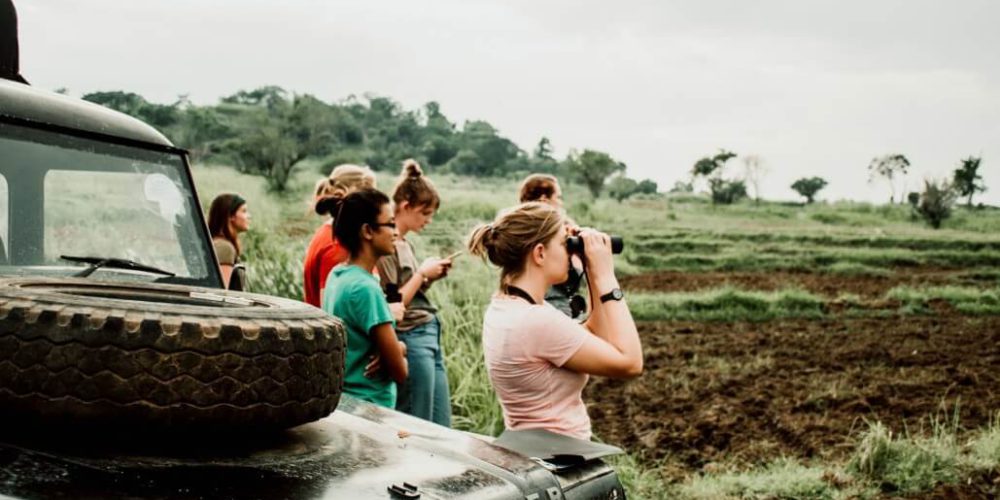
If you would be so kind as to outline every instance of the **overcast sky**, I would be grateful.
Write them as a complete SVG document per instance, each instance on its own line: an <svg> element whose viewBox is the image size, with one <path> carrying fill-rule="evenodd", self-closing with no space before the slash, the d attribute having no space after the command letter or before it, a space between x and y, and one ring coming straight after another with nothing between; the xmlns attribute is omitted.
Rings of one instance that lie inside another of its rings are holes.
<svg viewBox="0 0 1000 500"><path fill-rule="evenodd" d="M888 187L867 182L867 166L873 157L898 151L911 160L910 190L915 190L925 176L949 176L961 157L984 156L982 171L990 191L976 199L1000 205L1000 29L1000 2L984 0L953 1L655 1L488 1L176 0L15 0L19 12L22 73L36 86L52 89L66 87L76 97L94 90L129 90L158 102L171 102L184 93L199 103L214 103L220 96L270 83L332 101L369 92L394 98L410 110L434 99L452 120L485 119L529 152L541 136L549 136L560 156L571 148L601 149L627 164L630 177L655 179L663 190L685 176L695 161L722 148L762 157L771 170L762 189L766 198L794 199L789 186L798 177L818 175L831 182L819 198L887 200Z"/></svg>

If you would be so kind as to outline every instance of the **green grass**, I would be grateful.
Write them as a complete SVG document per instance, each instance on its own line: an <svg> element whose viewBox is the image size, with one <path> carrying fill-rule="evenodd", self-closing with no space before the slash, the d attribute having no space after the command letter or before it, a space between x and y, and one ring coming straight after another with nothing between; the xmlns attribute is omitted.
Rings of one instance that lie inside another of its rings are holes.
<svg viewBox="0 0 1000 500"><path fill-rule="evenodd" d="M977 288L952 286L924 287L899 286L892 289L887 293L886 298L900 301L905 308L914 313L928 313L933 311L929 307L929 303L936 300L945 301L963 314L976 315L991 315L1000 314L1000 288L990 290Z"/></svg>
<svg viewBox="0 0 1000 500"><path fill-rule="evenodd" d="M637 293L629 296L629 305L634 318L641 321L761 321L779 318L817 318L823 316L823 299L806 291L792 289L775 292L755 292L726 287L703 292L685 293Z"/></svg>
<svg viewBox="0 0 1000 500"><path fill-rule="evenodd" d="M831 274L847 276L857 276L886 277L891 276L892 272L884 268L875 267L863 264L848 262L835 262L822 268L822 271Z"/></svg>
<svg viewBox="0 0 1000 500"><path fill-rule="evenodd" d="M792 288L768 292L746 290L727 286L696 292L674 292L670 293L640 292L630 294L628 300L634 318L639 321L715 321L726 322L745 321L756 322L783 319L828 317L830 305L847 306L851 316L886 314L885 301L895 301L899 303L896 314L929 314L935 312L930 303L937 301L947 303L961 313L971 315L1000 315L1000 289L987 289L954 286L920 287L899 286L889 290L883 298L870 304L855 294L842 294L835 297L823 297L803 290Z"/></svg>
<svg viewBox="0 0 1000 500"><path fill-rule="evenodd" d="M726 472L700 475L673 489L671 497L696 500L735 499L797 499L801 498L820 499L846 498L857 494L857 490L842 491L828 480L829 472L823 467L807 466L791 459L780 459L764 466L746 471Z"/></svg>
<svg viewBox="0 0 1000 500"><path fill-rule="evenodd" d="M489 383L482 352L481 334L483 313L495 287L495 274L483 271L482 264L466 257L457 260L448 278L435 284L431 289L431 300L440 307L439 315L443 325L442 338L450 384L454 427L495 436L503 430L502 413L496 396Z"/></svg>
<svg viewBox="0 0 1000 500"><path fill-rule="evenodd" d="M834 266L850 270L866 269L870 275L888 273L893 268L906 268L922 266L954 268L1000 267L1000 251L936 250L924 251L901 248L841 247L826 247L789 242L784 244L762 244L734 242L728 245L718 244L718 250L713 252L691 251L669 251L658 249L646 249L643 243L637 244L637 248L628 250L625 255L628 261L644 269L654 270L659 269L693 272L712 271L812 270ZM680 240L669 244L677 249L695 245L708 246L708 242L691 243ZM658 243L657 246L664 247L666 243Z"/></svg>
<svg viewBox="0 0 1000 500"><path fill-rule="evenodd" d="M1000 468L1000 414L993 424L974 433L963 444L957 422L944 423L940 420L931 420L931 432L927 435L897 435L880 422L870 423L867 430L861 435L853 453L845 463L812 464L781 458L763 466L737 471L721 470L695 475L680 484L670 485L658 496L654 494L643 498L708 499L741 499L804 498L815 499L874 498L883 493L909 495L928 491L941 484L960 484L983 472L994 471Z"/></svg>

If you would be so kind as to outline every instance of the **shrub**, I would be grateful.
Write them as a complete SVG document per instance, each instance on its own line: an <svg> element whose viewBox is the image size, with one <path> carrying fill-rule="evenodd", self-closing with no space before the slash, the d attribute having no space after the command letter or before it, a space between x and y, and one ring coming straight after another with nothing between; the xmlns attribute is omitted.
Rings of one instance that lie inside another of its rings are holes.
<svg viewBox="0 0 1000 500"><path fill-rule="evenodd" d="M952 207L957 199L957 194L952 188L951 184L946 181L939 181L925 180L925 190L921 193L919 202L916 208L917 212L932 228L936 229L940 228L942 222L951 216Z"/></svg>
<svg viewBox="0 0 1000 500"><path fill-rule="evenodd" d="M711 189L713 202L720 204L731 204L742 199L747 197L747 192L745 182L741 180L728 180L715 178L709 180Z"/></svg>

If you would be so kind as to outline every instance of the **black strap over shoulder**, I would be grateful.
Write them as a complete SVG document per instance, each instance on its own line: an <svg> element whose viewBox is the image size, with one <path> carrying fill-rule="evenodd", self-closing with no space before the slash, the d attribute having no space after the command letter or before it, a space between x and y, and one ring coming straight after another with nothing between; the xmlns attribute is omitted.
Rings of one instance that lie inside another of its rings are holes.
<svg viewBox="0 0 1000 500"><path fill-rule="evenodd" d="M537 305L535 301L527 292L520 288L515 286L508 285L506 288L506 292L511 295L521 298L533 305Z"/></svg>

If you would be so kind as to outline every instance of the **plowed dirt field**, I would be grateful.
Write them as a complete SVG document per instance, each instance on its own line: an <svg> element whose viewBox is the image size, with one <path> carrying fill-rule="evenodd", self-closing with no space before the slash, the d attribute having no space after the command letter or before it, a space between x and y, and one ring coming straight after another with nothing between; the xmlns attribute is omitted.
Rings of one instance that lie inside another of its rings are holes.
<svg viewBox="0 0 1000 500"><path fill-rule="evenodd" d="M596 435L652 459L664 459L665 473L678 479L694 471L711 469L713 463L752 465L782 457L842 459L849 454L868 421L881 421L895 430L928 431L931 415L950 420L957 410L959 426L974 429L986 425L1000 406L1000 317L967 317L944 312L938 315L858 318L842 317L820 320L783 320L758 323L656 322L640 324L646 362L644 375L628 382L595 378L585 392ZM862 285L854 284L852 293L869 293ZM686 289L704 277L688 279Z"/></svg>

